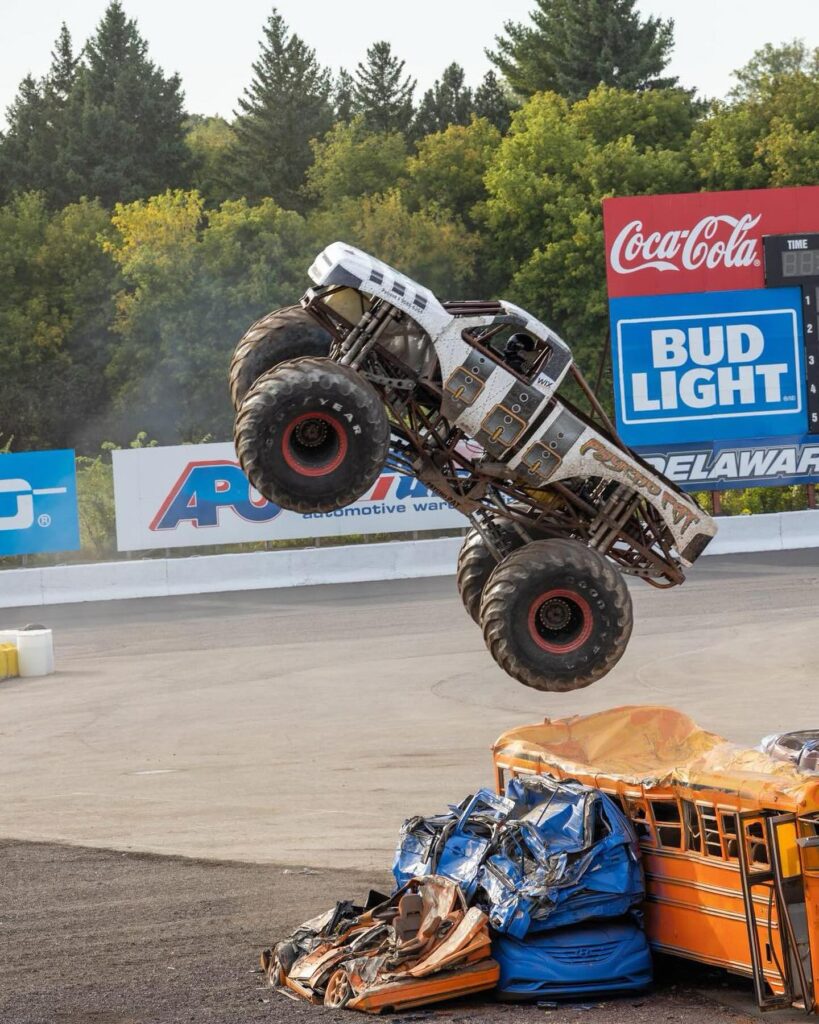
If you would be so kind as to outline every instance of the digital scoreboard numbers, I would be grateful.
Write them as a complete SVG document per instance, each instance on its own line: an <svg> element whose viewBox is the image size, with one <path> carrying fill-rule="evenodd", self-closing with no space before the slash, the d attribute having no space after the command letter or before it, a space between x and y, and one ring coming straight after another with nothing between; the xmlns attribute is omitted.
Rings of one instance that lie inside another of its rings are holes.
<svg viewBox="0 0 819 1024"><path fill-rule="evenodd" d="M802 293L804 338L805 342L808 427L810 433L819 435L819 233L806 234L769 235L764 237L765 269L765 285L770 288L800 286Z"/></svg>

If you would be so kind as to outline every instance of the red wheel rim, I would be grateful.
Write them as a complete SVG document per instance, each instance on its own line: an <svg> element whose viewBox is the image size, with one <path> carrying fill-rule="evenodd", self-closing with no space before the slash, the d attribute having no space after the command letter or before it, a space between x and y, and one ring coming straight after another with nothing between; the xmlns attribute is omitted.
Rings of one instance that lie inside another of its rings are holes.
<svg viewBox="0 0 819 1024"><path fill-rule="evenodd" d="M287 426L282 439L282 453L288 467L300 475L311 477L321 477L333 472L344 462L348 447L346 432L338 419L328 412L306 412L297 417Z"/></svg>
<svg viewBox="0 0 819 1024"><path fill-rule="evenodd" d="M530 605L528 616L528 626L531 638L543 651L561 655L570 653L580 648L590 637L593 627L593 618L589 602L574 590L554 589L537 596Z"/></svg>

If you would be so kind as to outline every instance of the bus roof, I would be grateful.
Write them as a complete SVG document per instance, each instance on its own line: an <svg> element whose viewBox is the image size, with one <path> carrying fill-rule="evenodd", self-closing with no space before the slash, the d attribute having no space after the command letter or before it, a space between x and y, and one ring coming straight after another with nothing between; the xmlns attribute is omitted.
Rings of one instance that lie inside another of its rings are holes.
<svg viewBox="0 0 819 1024"><path fill-rule="evenodd" d="M777 760L757 750L742 747L699 727L690 717L674 709L658 706L625 706L593 714L554 720L516 728L504 733L492 747L495 760L514 761L536 771L548 771L551 766L565 775L595 777L600 785L606 780L653 789L675 787L690 791L707 790L731 794L778 810L819 811L819 775L800 772L790 763Z"/></svg>

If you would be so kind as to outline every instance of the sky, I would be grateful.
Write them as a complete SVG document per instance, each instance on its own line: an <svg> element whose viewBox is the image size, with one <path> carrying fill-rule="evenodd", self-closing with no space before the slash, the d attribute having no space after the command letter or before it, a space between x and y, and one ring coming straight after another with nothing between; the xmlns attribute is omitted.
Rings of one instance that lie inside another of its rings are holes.
<svg viewBox="0 0 819 1024"><path fill-rule="evenodd" d="M506 19L525 20L534 0L413 0L381 4L370 0L278 0L277 6L292 28L316 48L320 60L328 66L353 68L374 40L388 39L422 89L429 87L447 64L456 61L465 67L468 80L475 85L490 66L484 54ZM189 112L231 116L237 99L251 78L250 64L257 57L261 28L272 7L271 0L233 0L229 4L196 0L123 0L126 9L149 42L151 58L167 72L178 71L182 78ZM642 14L675 19L676 48L670 71L705 96L723 96L731 85L730 71L746 62L757 47L801 37L811 46L819 46L819 2L815 0L638 0ZM0 120L25 74L43 75L49 65L51 49L62 21L67 23L77 46L93 31L107 0L0 0Z"/></svg>

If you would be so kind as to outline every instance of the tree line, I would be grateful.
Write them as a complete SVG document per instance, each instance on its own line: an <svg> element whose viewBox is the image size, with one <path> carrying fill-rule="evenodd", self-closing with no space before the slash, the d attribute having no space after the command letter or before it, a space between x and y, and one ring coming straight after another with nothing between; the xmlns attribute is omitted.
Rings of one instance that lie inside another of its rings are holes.
<svg viewBox="0 0 819 1024"><path fill-rule="evenodd" d="M332 72L273 9L232 120L186 112L181 81L154 65L138 26L115 0L79 51L63 25L43 78L26 77L9 107L0 146L0 442L18 450L62 445L95 452L104 439L125 443L142 430L162 442L227 438L231 419L225 378L232 347L249 323L273 307L297 301L307 285L306 270L319 248L341 237L416 277L443 297L509 297L553 325L568 340L584 370L593 374L606 338L607 321L601 203L606 196L816 183L819 166L819 52L798 41L760 49L735 75L735 87L725 99L707 101L666 74L673 47L673 22L639 17L634 0L537 0L527 23L509 23L487 52L493 68L472 88L462 67L452 63L423 95L388 41L375 41L355 69Z"/></svg>

